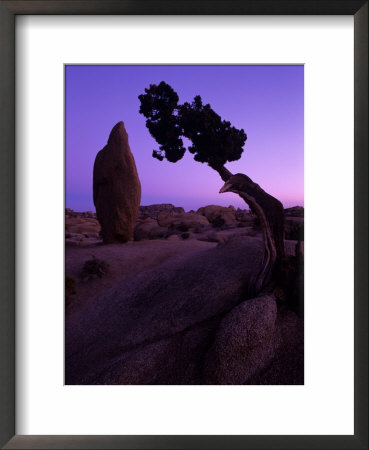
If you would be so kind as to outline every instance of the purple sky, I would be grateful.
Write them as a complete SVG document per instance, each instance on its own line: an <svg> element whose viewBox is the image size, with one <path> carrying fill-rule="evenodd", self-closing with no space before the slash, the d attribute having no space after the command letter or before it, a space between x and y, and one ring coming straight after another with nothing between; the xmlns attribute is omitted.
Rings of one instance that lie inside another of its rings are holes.
<svg viewBox="0 0 369 450"><path fill-rule="evenodd" d="M187 151L183 159L174 164L165 160L161 162L151 156L152 150L159 148L145 126L145 118L139 114L139 95L151 84L166 81L179 94L179 103L190 102L197 93L225 120L230 121L236 128L243 128L248 136L241 159L226 165L232 173L245 173L269 193L279 199L285 207L304 204L304 70L302 65L294 66L146 66L76 66L66 66L66 206L77 211L95 210L92 199L92 175L95 156L106 144L110 131L117 122L123 121L129 136L130 147L134 156L142 187L141 205L157 203L172 203L188 210L211 204L247 208L246 204L233 193L218 194L223 183L218 174L206 165L194 161L192 155Z"/></svg>

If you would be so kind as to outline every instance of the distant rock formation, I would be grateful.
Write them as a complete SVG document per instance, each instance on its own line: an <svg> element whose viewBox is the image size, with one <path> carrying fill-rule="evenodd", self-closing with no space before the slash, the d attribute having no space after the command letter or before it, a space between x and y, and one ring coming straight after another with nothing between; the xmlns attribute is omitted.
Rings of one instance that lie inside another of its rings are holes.
<svg viewBox="0 0 369 450"><path fill-rule="evenodd" d="M127 133L122 121L115 125L110 134L107 145L97 154L94 165L93 176L93 199L96 209L97 218L102 226L101 233L104 243L121 242L127 242L133 238L133 230L138 216L141 194L141 187L134 159L129 146Z"/></svg>
<svg viewBox="0 0 369 450"><path fill-rule="evenodd" d="M96 218L96 214L95 213L91 211L81 212L77 212L69 208L65 208L65 215L66 219L69 218L76 218L74 217L83 218Z"/></svg>
<svg viewBox="0 0 369 450"><path fill-rule="evenodd" d="M171 213L167 211L163 211L158 214L157 220L160 226L165 227L173 228L177 228L182 231L186 231L191 228L207 226L209 225L209 221L204 217L195 213Z"/></svg>
<svg viewBox="0 0 369 450"><path fill-rule="evenodd" d="M213 226L217 227L225 225L233 225L236 223L236 219L235 208L232 206L226 207L215 205L207 205L209 206L202 207L197 210L197 214L200 214L206 217Z"/></svg>
<svg viewBox="0 0 369 450"><path fill-rule="evenodd" d="M304 207L298 206L293 206L295 207L287 208L284 210L285 214L285 216L298 217L303 218L304 216Z"/></svg>
<svg viewBox="0 0 369 450"><path fill-rule="evenodd" d="M152 204L154 205L140 206L139 211L139 218L142 219L148 218L157 219L158 214L163 211L165 211L177 213L184 213L185 211L183 207L176 207L172 204Z"/></svg>
<svg viewBox="0 0 369 450"><path fill-rule="evenodd" d="M70 218L65 220L65 224L66 232L71 233L81 234L87 237L98 237L101 229L99 222L93 218L81 218L75 217L77 218Z"/></svg>
<svg viewBox="0 0 369 450"><path fill-rule="evenodd" d="M172 204L163 203L144 206L139 207L138 217L135 223L133 235L135 241L159 239L175 239L173 235L183 239L187 238L210 242L222 242L235 235L242 235L255 237L260 236L261 231L259 219L248 210L240 209L235 210L232 206L226 207L215 205L210 205L199 208L197 212L185 212L183 207L177 207ZM77 246L81 247L101 244L100 226L96 218L96 214L90 211L84 212L76 212L69 208L65 209L65 219L66 244L73 247ZM303 207L296 206L285 210L286 214L285 223L285 250L290 255L295 255L294 248L295 244L286 241L304 241L304 211Z"/></svg>
<svg viewBox="0 0 369 450"><path fill-rule="evenodd" d="M162 227L158 224L157 220L148 217L144 219L139 219L135 227L134 232L134 239L137 241L145 239L158 239L163 238L167 236L167 228Z"/></svg>
<svg viewBox="0 0 369 450"><path fill-rule="evenodd" d="M295 206L290 208L285 209L285 239L289 240L293 240L304 241L304 207L299 206Z"/></svg>
<svg viewBox="0 0 369 450"><path fill-rule="evenodd" d="M247 210L239 208L237 208L237 209L235 212L236 220L243 223L252 223L255 219L255 217L251 211L252 210Z"/></svg>
<svg viewBox="0 0 369 450"><path fill-rule="evenodd" d="M92 211L84 212L76 212L66 207L65 214L65 245L72 247L89 246L101 243L100 233L101 227L99 223L96 219L96 215Z"/></svg>

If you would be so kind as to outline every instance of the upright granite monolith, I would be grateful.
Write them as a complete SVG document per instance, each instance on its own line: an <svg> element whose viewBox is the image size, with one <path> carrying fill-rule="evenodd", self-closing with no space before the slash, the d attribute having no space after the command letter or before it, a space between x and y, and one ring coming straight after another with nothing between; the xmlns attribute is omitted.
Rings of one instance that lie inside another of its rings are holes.
<svg viewBox="0 0 369 450"><path fill-rule="evenodd" d="M128 141L128 135L125 129L123 122L119 122L113 128L110 134L107 145L97 154L94 165L93 174L93 199L96 209L97 218L101 225L101 233L104 243L123 242L127 242L133 238L133 231L138 215L141 196L141 186L136 167L134 158L131 152Z"/></svg>

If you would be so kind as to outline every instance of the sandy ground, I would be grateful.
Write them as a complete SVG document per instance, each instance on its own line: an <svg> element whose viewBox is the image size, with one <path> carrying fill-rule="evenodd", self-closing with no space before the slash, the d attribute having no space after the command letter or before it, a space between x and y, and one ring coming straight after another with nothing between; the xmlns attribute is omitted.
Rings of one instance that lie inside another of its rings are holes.
<svg viewBox="0 0 369 450"><path fill-rule="evenodd" d="M208 242L195 239L181 240L165 240L160 239L156 240L131 241L125 244L98 245L83 247L66 247L65 260L65 274L74 278L75 282L76 292L71 298L66 314L72 314L91 301L103 296L119 282L125 279L129 279L142 272L156 266L169 259L185 255L194 254L216 246L217 242ZM106 274L102 277L91 278L87 280L81 279L81 273L84 263L94 257L109 263L109 268ZM294 254L296 241L285 241L286 254ZM243 229L236 229L237 235Z"/></svg>
<svg viewBox="0 0 369 450"><path fill-rule="evenodd" d="M189 240L172 241L170 240L148 240L136 242L129 242L125 244L119 244L99 245L87 247L66 247L65 260L65 274L74 278L76 282L76 294L72 296L69 309L67 307L67 313L71 314L88 302L93 301L97 298L101 297L119 281L130 278L167 260L182 255L194 254L209 248L215 247L218 243L206 242L193 239ZM101 278L94 278L83 281L80 275L84 263L94 257L109 263L109 271Z"/></svg>

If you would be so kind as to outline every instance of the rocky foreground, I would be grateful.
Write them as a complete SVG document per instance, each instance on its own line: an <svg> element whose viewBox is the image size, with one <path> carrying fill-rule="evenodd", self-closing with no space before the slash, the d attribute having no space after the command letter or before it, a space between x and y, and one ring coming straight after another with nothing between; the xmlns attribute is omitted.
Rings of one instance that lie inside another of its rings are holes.
<svg viewBox="0 0 369 450"><path fill-rule="evenodd" d="M134 240L127 243L102 245L100 235L100 226L93 212L81 213L66 209L66 384L303 384L303 315L301 305L303 298L303 262L301 252L295 257L298 240L303 234L303 208L297 207L286 210L286 249L290 259L289 272L280 274L282 284L288 282L288 287L282 291L279 287L250 298L248 287L257 275L263 254L261 234L257 220L249 211L212 205L189 212L172 205L140 206L139 216L134 229Z"/></svg>

